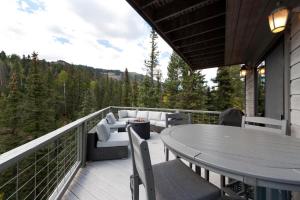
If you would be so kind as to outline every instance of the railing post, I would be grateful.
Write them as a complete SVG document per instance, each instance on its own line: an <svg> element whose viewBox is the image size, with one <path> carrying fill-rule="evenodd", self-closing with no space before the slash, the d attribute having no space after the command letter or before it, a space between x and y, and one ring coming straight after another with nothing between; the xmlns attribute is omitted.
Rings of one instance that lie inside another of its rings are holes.
<svg viewBox="0 0 300 200"><path fill-rule="evenodd" d="M81 167L85 167L86 163L86 159L87 147L87 122L84 122L82 128L82 160Z"/></svg>

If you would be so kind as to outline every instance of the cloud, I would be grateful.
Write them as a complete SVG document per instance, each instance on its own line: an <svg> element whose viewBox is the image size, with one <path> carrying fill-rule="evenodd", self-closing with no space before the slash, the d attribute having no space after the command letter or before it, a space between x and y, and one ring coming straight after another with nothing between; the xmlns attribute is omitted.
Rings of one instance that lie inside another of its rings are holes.
<svg viewBox="0 0 300 200"><path fill-rule="evenodd" d="M37 0L19 0L17 1L19 6L18 8L21 12L22 11L29 13L31 13L41 10L45 10L44 5L41 1Z"/></svg>
<svg viewBox="0 0 300 200"><path fill-rule="evenodd" d="M70 44L70 42L67 38L54 36L54 40L57 42L61 43L62 44Z"/></svg>
<svg viewBox="0 0 300 200"><path fill-rule="evenodd" d="M110 48L114 49L119 52L122 52L123 50L119 48L114 46L107 40L97 40L97 42L101 45L105 46L106 48Z"/></svg>
<svg viewBox="0 0 300 200"><path fill-rule="evenodd" d="M27 55L36 50L39 54L39 58L51 61L64 60L70 63L92 66L97 68L114 69L119 69L123 72L127 67L129 71L145 74L144 67L144 60L149 58L150 48L150 27L146 23L126 1L122 0L111 0L107 1L99 0L14 0L0 0L0 19L6 19L1 21L0 32L0 38L1 50L5 51L9 54L15 53L21 55ZM160 36L158 39L158 49L161 54L159 58L160 68L165 79L166 76L169 56L173 51L169 46Z"/></svg>

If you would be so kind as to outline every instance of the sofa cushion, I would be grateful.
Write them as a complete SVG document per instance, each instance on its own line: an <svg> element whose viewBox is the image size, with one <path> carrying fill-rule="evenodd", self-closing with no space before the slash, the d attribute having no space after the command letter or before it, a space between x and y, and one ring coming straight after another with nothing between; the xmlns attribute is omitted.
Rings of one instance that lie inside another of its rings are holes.
<svg viewBox="0 0 300 200"><path fill-rule="evenodd" d="M149 114L148 119L151 120L155 120L160 121L161 119L161 112L149 111Z"/></svg>
<svg viewBox="0 0 300 200"><path fill-rule="evenodd" d="M162 112L161 117L161 121L166 121L166 114L173 114L169 112L170 113Z"/></svg>
<svg viewBox="0 0 300 200"><path fill-rule="evenodd" d="M128 113L127 110L119 110L118 112L119 120L120 118L124 118L128 117Z"/></svg>
<svg viewBox="0 0 300 200"><path fill-rule="evenodd" d="M165 121L151 120L150 119L150 124L155 126L162 127L166 127L166 122Z"/></svg>
<svg viewBox="0 0 300 200"><path fill-rule="evenodd" d="M127 110L128 116L130 118L136 118L137 112L136 110Z"/></svg>
<svg viewBox="0 0 300 200"><path fill-rule="evenodd" d="M96 130L98 138L98 140L105 142L106 141L110 138L110 128L109 128L107 123L106 120L107 119L102 119L97 125Z"/></svg>
<svg viewBox="0 0 300 200"><path fill-rule="evenodd" d="M166 122L164 121L156 121L155 125L161 127L166 127Z"/></svg>
<svg viewBox="0 0 300 200"><path fill-rule="evenodd" d="M107 125L111 128L109 129L112 129L125 128L127 124L125 120L124 122L123 119L125 119L124 117L121 121L117 121L113 124L111 124Z"/></svg>
<svg viewBox="0 0 300 200"><path fill-rule="evenodd" d="M135 117L139 118L148 119L148 111L137 111L137 116Z"/></svg>
<svg viewBox="0 0 300 200"><path fill-rule="evenodd" d="M121 118L117 121L122 122L126 122L137 119L135 118L130 118L126 117L128 118Z"/></svg>
<svg viewBox="0 0 300 200"><path fill-rule="evenodd" d="M106 115L106 119L108 124L115 124L117 120L116 119L113 113L111 112Z"/></svg>
<svg viewBox="0 0 300 200"><path fill-rule="evenodd" d="M127 132L114 132L116 133L111 133L111 135L109 139L105 142L99 141L97 143L97 147L111 147L124 146L128 146L129 144L129 137Z"/></svg>

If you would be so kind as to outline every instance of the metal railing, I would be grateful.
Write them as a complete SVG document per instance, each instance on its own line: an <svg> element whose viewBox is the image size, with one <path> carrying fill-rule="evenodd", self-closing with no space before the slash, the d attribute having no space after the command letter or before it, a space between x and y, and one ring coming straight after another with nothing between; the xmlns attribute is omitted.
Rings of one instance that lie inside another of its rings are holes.
<svg viewBox="0 0 300 200"><path fill-rule="evenodd" d="M91 129L101 119L109 112L110 108L108 107L77 120L67 125L25 144L12 150L0 155L0 200L5 199L14 199L18 200L35 199L59 199L64 193L72 179L80 167L85 165L86 153L86 136L87 130Z"/></svg>
<svg viewBox="0 0 300 200"><path fill-rule="evenodd" d="M82 118L23 145L5 153L0 155L0 200L5 199L14 199L18 200L35 199L59 199L63 195L79 168L85 165L86 159L86 139L88 130L92 129L101 119L105 117L108 112L116 112L121 109L130 109L154 111L191 113L193 123L198 123L217 124L220 112L214 111L187 110L179 109L152 108L138 107L122 107L112 106L98 111Z"/></svg>
<svg viewBox="0 0 300 200"><path fill-rule="evenodd" d="M111 109L113 113L117 114L117 111L120 110L126 109L129 110L138 110L155 111L168 112L172 113L179 112L189 114L191 115L191 119L193 124L218 124L219 120L219 116L221 112L217 111L209 111L197 110L177 109L160 108L156 108L136 107L125 107L115 106L111 106Z"/></svg>

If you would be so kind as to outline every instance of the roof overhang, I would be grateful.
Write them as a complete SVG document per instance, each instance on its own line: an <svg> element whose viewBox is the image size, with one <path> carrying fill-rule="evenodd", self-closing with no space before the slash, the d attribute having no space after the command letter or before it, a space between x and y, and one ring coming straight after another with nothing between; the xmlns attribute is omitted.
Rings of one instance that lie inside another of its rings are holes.
<svg viewBox="0 0 300 200"><path fill-rule="evenodd" d="M282 34L273 34L269 29L267 17L276 7L277 0L205 0L127 0L130 5L149 23L170 46L188 63L193 70L237 64L245 63L249 65L255 65L259 62L280 36ZM287 0L281 3L289 8L292 8L299 4L299 0Z"/></svg>

